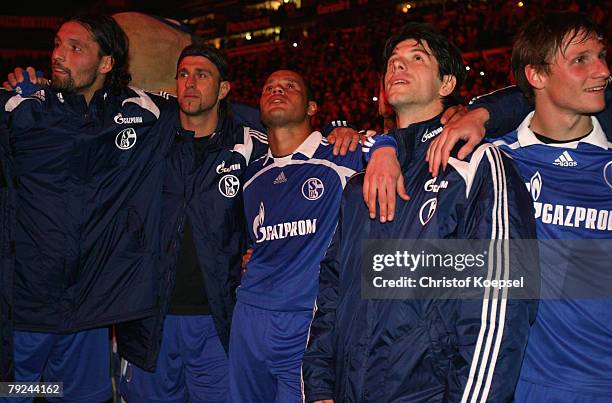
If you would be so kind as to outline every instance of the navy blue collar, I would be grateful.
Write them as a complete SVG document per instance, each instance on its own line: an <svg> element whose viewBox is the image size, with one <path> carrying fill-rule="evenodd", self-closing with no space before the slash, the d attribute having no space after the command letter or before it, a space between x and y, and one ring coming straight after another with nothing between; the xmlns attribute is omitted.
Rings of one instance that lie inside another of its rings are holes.
<svg viewBox="0 0 612 403"><path fill-rule="evenodd" d="M432 140L441 133L443 126L440 122L441 114L425 121L414 123L405 128L395 129L391 130L389 134L396 138L398 145L403 169L415 159L424 156Z"/></svg>

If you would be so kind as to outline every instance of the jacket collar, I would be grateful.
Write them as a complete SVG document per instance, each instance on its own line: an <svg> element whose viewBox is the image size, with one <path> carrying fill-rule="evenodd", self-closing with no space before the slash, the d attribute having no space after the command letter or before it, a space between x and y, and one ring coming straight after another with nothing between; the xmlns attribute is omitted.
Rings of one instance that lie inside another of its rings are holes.
<svg viewBox="0 0 612 403"><path fill-rule="evenodd" d="M229 125L230 123L228 118L224 117L220 117L216 128L214 132L209 135L209 140L208 147L223 147L222 141L227 137L224 133L230 130ZM184 128L180 124L180 118L177 114L176 134L183 138L195 138L195 132Z"/></svg>
<svg viewBox="0 0 612 403"><path fill-rule="evenodd" d="M282 157L278 158L273 156L270 147L264 162L264 166L271 160L286 160L293 159L298 153L309 159L313 157L321 142L323 138L322 134L318 131L314 131L306 138L290 156Z"/></svg>
<svg viewBox="0 0 612 403"><path fill-rule="evenodd" d="M440 122L441 114L425 121L414 123L405 128L396 129L397 135L408 138L412 141L415 148L422 146L429 146L429 143L442 132L443 126Z"/></svg>
<svg viewBox="0 0 612 403"><path fill-rule="evenodd" d="M405 128L392 130L389 134L394 136L398 143L399 153L401 157L399 161L403 161L401 170L405 171L410 163L414 160L424 155L432 140L442 132L443 126L440 122L440 118L442 114L438 115L425 121L414 123Z"/></svg>
<svg viewBox="0 0 612 403"><path fill-rule="evenodd" d="M540 141L529 127L534 114L533 110L523 121L517 130L517 137L520 147L527 147L533 145L543 145L555 147L572 148L577 148L579 143L587 143L596 146L605 150L608 150L608 141L606 136L597 119L593 115L591 118L593 129L589 135L579 140L565 143L554 143L546 144Z"/></svg>
<svg viewBox="0 0 612 403"><path fill-rule="evenodd" d="M58 91L57 92L53 91L54 96L59 103L65 105L74 112L80 115L88 115L92 118L102 118L105 110L109 110L115 107L115 101L116 97L112 93L110 87L103 87L95 92L89 104L87 104L83 95ZM108 105L113 104L113 106Z"/></svg>

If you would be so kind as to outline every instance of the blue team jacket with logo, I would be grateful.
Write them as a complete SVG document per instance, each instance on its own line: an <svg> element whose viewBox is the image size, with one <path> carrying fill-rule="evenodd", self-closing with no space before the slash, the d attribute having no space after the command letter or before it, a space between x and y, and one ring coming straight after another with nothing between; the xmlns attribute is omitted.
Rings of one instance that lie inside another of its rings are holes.
<svg viewBox="0 0 612 403"><path fill-rule="evenodd" d="M541 301L535 322L531 331L520 377L522 381L545 386L562 392L566 390L612 400L612 307L610 290L599 294L577 284L584 279L598 289L609 290L611 257L610 243L597 240L612 240L612 147L597 118L591 117L593 129L589 135L577 141L560 144L543 144L529 128L532 112L517 129L494 142L513 159L532 196L534 206L538 238L542 240L563 239L559 242L545 241L541 246L542 293L545 298ZM570 292L560 295L553 292L565 286ZM588 240L588 243L570 242L577 239Z"/></svg>
<svg viewBox="0 0 612 403"><path fill-rule="evenodd" d="M228 348L231 319L236 298L235 290L240 281L241 259L246 249L247 239L243 208L242 188L244 175L249 161L267 152L267 139L265 134L251 128L240 125L232 117L221 120L206 149L202 162L198 166L194 152L194 133L179 127L178 120L174 132L174 139L166 168L163 192L163 247L170 260L170 270L167 286L160 292L160 310L157 315L141 320L118 324L116 328L119 353L130 362L148 370L154 370L162 334L162 326L175 283L176 263L187 217L192 226L195 246L199 264L205 284L207 297L218 335L224 347Z"/></svg>
<svg viewBox="0 0 612 403"><path fill-rule="evenodd" d="M441 126L437 117L390 133L398 141L407 192L412 198L407 202L398 201L394 221L384 224L369 219L362 195L363 175L357 175L348 183L342 199L338 228L321 266L320 287L316 303L317 310L311 327L309 343L303 362L304 387L307 401L327 399L356 402L408 402L511 401L517 380L530 325L535 315L536 302L509 298L484 291L482 299L458 300L386 300L364 299L361 294L362 240L370 239L535 239L535 227L528 194L518 174L508 158L492 145L481 145L467 162L451 158L447 171L433 181L424 160L427 148ZM496 262L490 274L501 276L504 259Z"/></svg>
<svg viewBox="0 0 612 403"><path fill-rule="evenodd" d="M13 316L15 328L21 330L52 332L71 332L151 315L157 310L157 297L166 268L161 247L161 192L166 158L172 139L171 130L176 119L176 107L167 100L130 87L117 96L105 89L96 92L88 107L81 96L62 94L46 88L29 97L11 96L2 106L7 122L7 131L13 179L15 183L15 272L13 284Z"/></svg>

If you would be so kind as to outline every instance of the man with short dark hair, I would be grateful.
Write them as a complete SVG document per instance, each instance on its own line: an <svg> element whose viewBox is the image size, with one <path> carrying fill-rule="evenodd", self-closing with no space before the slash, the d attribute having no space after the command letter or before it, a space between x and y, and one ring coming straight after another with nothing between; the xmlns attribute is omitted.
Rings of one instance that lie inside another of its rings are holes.
<svg viewBox="0 0 612 403"><path fill-rule="evenodd" d="M461 85L465 74L460 51L427 24L409 23L399 33L388 40L385 48L384 88L389 103L396 110L397 129L388 133L397 140L407 193L411 195L410 202L397 205L394 221L383 224L367 218L361 196L364 175L357 175L348 183L341 205L340 218L334 239L321 266L320 288L303 367L306 401L328 402L355 401L380 402L484 401L511 402L535 306L533 302L512 299L512 292L506 293L490 286L476 292L475 299L435 299L432 291L425 294L425 299L369 299L363 295L366 279L361 275L362 266L366 267L364 241L379 239L386 242L395 239L416 240L481 239L494 246L512 239L529 239L534 237L533 217L521 213L530 209L528 195L510 161L491 145L481 145L473 158L466 163L451 158L449 169L442 175L432 178L424 161L428 145L441 132L440 116L448 104L444 101L453 96ZM498 248L491 248L487 267L489 279L512 278L513 263L523 257L505 255Z"/></svg>
<svg viewBox="0 0 612 403"><path fill-rule="evenodd" d="M334 156L332 147L320 132L312 130L310 119L317 111L317 104L313 99L307 82L300 74L289 70L280 70L271 74L264 84L260 101L261 117L268 130L269 153L249 164L244 183L245 211L253 253L237 291L237 302L233 318L230 342L230 391L229 398L231 402L302 402L300 369L318 286L319 263L332 236L336 221L338 206L346 180L363 166L362 152L352 152L344 156Z"/></svg>

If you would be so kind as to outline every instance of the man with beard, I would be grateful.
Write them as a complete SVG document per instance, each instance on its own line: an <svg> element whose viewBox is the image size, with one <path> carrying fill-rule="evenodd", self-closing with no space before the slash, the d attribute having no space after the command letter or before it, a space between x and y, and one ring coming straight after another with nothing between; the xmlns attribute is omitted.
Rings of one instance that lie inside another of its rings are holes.
<svg viewBox="0 0 612 403"><path fill-rule="evenodd" d="M4 155L11 165L14 187L14 199L8 202L16 217L2 229L14 235L14 283L2 281L3 299L12 300L14 327L14 372L16 381L63 382L65 401L103 401L111 397L108 331L106 325L147 316L157 312L157 293L168 276L161 270L161 193L164 163L172 138L169 134L176 117L168 109L171 105L167 100L127 87L127 41L122 30L109 16L85 15L64 22L53 40L51 88L43 88L30 96L2 93L2 142L11 146Z"/></svg>

